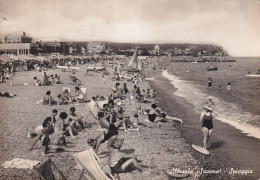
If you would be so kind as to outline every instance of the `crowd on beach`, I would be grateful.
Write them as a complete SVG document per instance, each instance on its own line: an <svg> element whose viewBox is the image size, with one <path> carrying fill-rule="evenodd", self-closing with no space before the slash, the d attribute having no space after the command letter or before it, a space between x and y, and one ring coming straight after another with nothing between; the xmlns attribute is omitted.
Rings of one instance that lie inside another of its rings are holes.
<svg viewBox="0 0 260 180"><path fill-rule="evenodd" d="M125 140L119 137L119 131L133 131L137 133L148 123L155 123L160 127L161 123L167 123L175 121L183 125L183 120L179 118L170 116L160 108L156 90L148 88L143 89L138 85L147 80L138 73L122 74L115 65L112 80L115 82L110 94L99 94L88 101L80 80L75 77L75 72L72 72L70 84L74 84L74 96L71 95L71 89L64 87L60 93L55 97L49 89L45 94L42 99L36 103L39 104L53 106L53 110L34 131L28 133L28 138L36 138L30 149L31 151L39 140L43 150L43 154L47 154L51 152L60 151L78 152L84 150L79 148L68 148L66 139L69 137L75 139L79 133L84 133L84 129L88 126L89 118L81 115L76 111L76 107L77 103L85 103L99 127L98 131L101 131L97 137L89 137L88 143L98 154L101 144L107 143L107 147L109 151L109 165L112 173L118 173L125 172L131 164L140 171L143 171L143 167L138 162L136 157L132 154L127 154L120 150ZM204 149L207 149L207 143L213 129L213 119L212 112L215 105L210 97L207 102L203 105L204 111L202 112L200 120L202 124L203 139ZM43 73L42 81L35 76L32 85L37 86L51 86L57 84L63 84L59 75L55 74L47 75L46 71L50 66L41 64L35 64L34 68ZM57 105L66 105L71 106L68 112L63 111L59 112L56 108ZM0 93L0 96L7 97L15 97L17 94L5 93ZM12 74L12 68L7 67L8 72ZM149 104L150 108L147 109L143 104ZM212 79L209 83L209 88L212 84ZM106 84L106 81L103 74L103 80ZM121 77L129 77L127 80ZM74 61L71 65L77 64ZM133 88L129 88L130 83Z"/></svg>
<svg viewBox="0 0 260 180"><path fill-rule="evenodd" d="M69 135L72 139L76 138L78 133L83 132L82 130L86 128L89 122L88 118L76 113L75 103L83 103L90 108L89 109L99 127L98 131L101 131L97 137L89 137L88 143L94 150L97 154L101 144L107 142L107 147L109 150L109 165L112 173L120 173L125 171L131 164L142 172L143 168L138 162L134 155L124 153L119 149L122 147L124 139L118 137L121 130L125 132L132 131L138 133L142 127L146 127L146 123L158 123L159 128L161 122L170 122L175 121L183 123L180 118L168 116L166 112L162 111L157 100L157 94L156 90L146 89L140 89L142 88L138 85L146 79L139 74L131 74L129 79L121 84L119 73L115 73L112 78L115 82L114 86L111 89L111 93L106 96L102 94L92 97L90 101L86 99L85 95L80 84L75 84L75 91L74 96L71 95L70 90L65 88L58 96L58 98L54 98L49 90L45 94L42 101L42 105L51 105L55 108L56 105L66 105L71 106L69 112L60 112L56 109L53 109L49 116L44 119L43 123L32 132L28 133L28 138L37 137L30 150L32 150L39 139L43 148L43 153L46 154L57 150L70 151L83 151L79 148L72 149L66 147L66 139ZM150 108L147 110L143 104L151 104ZM146 117L145 121L141 120L139 116ZM129 89L130 83L133 89Z"/></svg>

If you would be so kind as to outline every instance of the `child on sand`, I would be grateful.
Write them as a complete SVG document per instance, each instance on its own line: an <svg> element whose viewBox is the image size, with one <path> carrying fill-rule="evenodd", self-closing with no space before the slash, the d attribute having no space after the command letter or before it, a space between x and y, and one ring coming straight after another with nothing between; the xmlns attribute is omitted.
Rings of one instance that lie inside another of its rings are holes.
<svg viewBox="0 0 260 180"><path fill-rule="evenodd" d="M133 166L142 172L143 170L143 169L139 163L138 163L136 158L134 155L125 153L119 149L121 148L123 144L123 140L121 139L119 140L118 138L113 144L114 149L112 149L110 150L109 159L109 165L111 169L112 173L120 173L125 172L130 165L135 165Z"/></svg>

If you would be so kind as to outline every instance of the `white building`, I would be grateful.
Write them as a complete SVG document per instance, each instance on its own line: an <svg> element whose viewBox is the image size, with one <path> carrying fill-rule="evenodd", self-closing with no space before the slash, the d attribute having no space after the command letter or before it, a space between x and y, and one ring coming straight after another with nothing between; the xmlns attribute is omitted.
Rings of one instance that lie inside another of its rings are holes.
<svg viewBox="0 0 260 180"><path fill-rule="evenodd" d="M22 32L24 33L19 33L7 35L1 35L0 38L0 51L10 54L12 54L11 53L16 55L25 54L30 54L30 43L32 42L32 38L28 36L26 36L26 33Z"/></svg>
<svg viewBox="0 0 260 180"><path fill-rule="evenodd" d="M90 53L98 53L105 52L105 43L101 42L90 42L89 44L88 42L87 48L87 52Z"/></svg>

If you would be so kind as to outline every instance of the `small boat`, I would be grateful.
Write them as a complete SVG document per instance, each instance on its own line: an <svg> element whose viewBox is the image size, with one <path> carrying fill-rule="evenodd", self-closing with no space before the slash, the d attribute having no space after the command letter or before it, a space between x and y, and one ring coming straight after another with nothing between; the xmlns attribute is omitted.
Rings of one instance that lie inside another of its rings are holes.
<svg viewBox="0 0 260 180"><path fill-rule="evenodd" d="M260 74L249 74L245 76L250 77L260 78Z"/></svg>
<svg viewBox="0 0 260 180"><path fill-rule="evenodd" d="M190 63L199 63L196 61L192 62Z"/></svg>
<svg viewBox="0 0 260 180"><path fill-rule="evenodd" d="M247 72L250 74L245 75L248 77L260 78L260 69L257 70L259 71L255 74L251 74L249 73L251 72Z"/></svg>
<svg viewBox="0 0 260 180"><path fill-rule="evenodd" d="M206 70L209 71L217 71L218 69L216 65L212 65L214 66L207 66Z"/></svg>

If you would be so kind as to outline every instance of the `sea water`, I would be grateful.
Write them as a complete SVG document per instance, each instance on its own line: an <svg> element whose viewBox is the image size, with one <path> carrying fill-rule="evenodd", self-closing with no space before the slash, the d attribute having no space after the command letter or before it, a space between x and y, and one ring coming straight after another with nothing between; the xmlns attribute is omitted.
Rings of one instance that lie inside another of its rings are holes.
<svg viewBox="0 0 260 180"><path fill-rule="evenodd" d="M193 104L195 111L199 113L203 111L203 106L210 95L213 99L215 106L213 115L217 121L218 120L229 124L249 136L260 139L260 104L259 100L260 86L260 78L249 78L245 76L249 72L252 74L257 72L258 68L260 69L260 59L237 59L239 61L231 64L225 63L217 63L219 70L209 72L205 71L206 67L208 63L172 63L161 73L165 78L169 79L177 90L173 92L176 95L185 98L189 103ZM209 90L207 86L207 78L210 77L213 79L213 85L212 90ZM227 82L231 82L232 88L229 93L225 88Z"/></svg>

